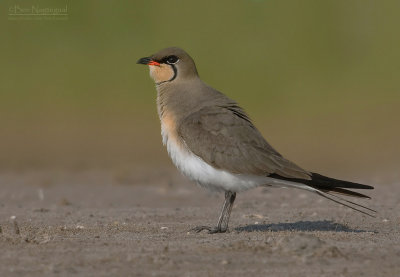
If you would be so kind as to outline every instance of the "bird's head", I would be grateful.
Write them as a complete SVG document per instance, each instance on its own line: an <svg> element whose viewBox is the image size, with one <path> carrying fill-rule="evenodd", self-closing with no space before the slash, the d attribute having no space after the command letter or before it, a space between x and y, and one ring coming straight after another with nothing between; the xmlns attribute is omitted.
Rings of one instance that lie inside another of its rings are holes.
<svg viewBox="0 0 400 277"><path fill-rule="evenodd" d="M153 79L157 85L166 83L170 83L188 79L193 78L198 76L197 70L194 62L192 58L183 50L177 47L170 47L159 51L151 56L142 58L137 61L138 65L139 64L149 65L150 75Z"/></svg>

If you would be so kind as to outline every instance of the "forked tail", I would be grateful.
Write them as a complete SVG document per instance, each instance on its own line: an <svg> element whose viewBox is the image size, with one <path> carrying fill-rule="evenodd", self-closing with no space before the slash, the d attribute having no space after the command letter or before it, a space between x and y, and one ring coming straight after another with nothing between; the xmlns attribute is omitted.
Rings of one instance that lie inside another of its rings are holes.
<svg viewBox="0 0 400 277"><path fill-rule="evenodd" d="M350 189L374 189L374 187L367 185L346 181L336 179L324 176L316 173L312 173L311 180L307 180L303 179L282 177L282 176L275 174L270 175L269 177L282 180L303 184L309 187L315 192L321 196L332 201L343 205L361 213L374 217L376 216L369 212L376 213L376 211L367 207L345 199L335 194L339 194L353 197L366 198L370 199L370 197L366 195L356 192L349 190Z"/></svg>

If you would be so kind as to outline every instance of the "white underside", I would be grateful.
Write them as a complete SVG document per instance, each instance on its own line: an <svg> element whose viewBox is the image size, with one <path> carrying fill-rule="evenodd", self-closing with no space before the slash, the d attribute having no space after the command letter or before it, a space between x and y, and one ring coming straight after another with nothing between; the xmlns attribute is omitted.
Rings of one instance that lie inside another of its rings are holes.
<svg viewBox="0 0 400 277"><path fill-rule="evenodd" d="M315 191L315 189L303 184L280 180L263 176L250 175L234 174L224 170L217 169L211 166L199 157L194 154L185 147L177 145L173 140L169 140L168 136L162 128L163 143L166 145L169 155L177 168L186 176L193 181L206 188L213 191L227 191L238 192L259 186L297 187L297 188Z"/></svg>

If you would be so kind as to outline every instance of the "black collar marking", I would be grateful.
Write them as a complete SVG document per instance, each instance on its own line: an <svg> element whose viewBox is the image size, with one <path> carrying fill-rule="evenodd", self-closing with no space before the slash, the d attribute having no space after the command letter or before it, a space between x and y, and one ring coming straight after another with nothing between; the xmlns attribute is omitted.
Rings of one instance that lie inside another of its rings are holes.
<svg viewBox="0 0 400 277"><path fill-rule="evenodd" d="M174 80L177 76L178 71L177 70L176 66L173 64L169 64L172 68L174 72L174 74L172 78L168 80L157 83L156 84L156 85L160 85L166 82L170 82Z"/></svg>

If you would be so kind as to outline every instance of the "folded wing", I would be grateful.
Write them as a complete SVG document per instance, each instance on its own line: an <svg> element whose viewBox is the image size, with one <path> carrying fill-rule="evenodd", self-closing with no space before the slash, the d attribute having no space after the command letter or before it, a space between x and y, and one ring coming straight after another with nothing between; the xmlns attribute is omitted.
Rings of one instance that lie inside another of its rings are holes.
<svg viewBox="0 0 400 277"><path fill-rule="evenodd" d="M265 176L275 173L282 177L297 178L308 180L311 178L311 174L283 157L274 149L270 146L251 122L243 110L234 103L231 103L223 105L209 106L203 108L184 119L178 127L178 134L183 140L191 151L213 167L227 171L232 173Z"/></svg>

